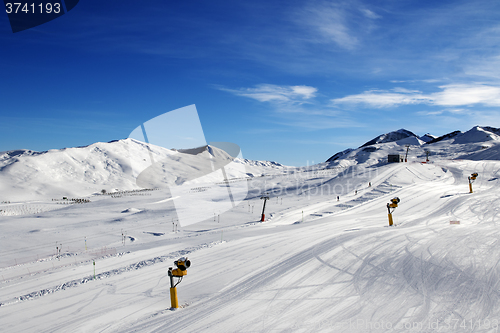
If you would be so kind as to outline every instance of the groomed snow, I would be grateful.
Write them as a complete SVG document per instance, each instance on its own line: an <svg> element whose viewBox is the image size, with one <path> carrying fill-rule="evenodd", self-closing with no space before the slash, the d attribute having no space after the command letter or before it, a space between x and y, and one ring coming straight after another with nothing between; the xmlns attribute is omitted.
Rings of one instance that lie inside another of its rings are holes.
<svg viewBox="0 0 500 333"><path fill-rule="evenodd" d="M408 163L382 163L383 156L402 147L394 142L376 144L377 150L370 152L355 150L334 163L293 170L269 165L252 165L254 177L246 177L249 193L246 199L228 212L213 211L213 218L182 228L178 224L175 208L167 190L125 191L111 195L88 196L91 202L64 204L47 200L2 203L0 210L20 212L0 217L2 253L0 260L0 310L3 332L340 332L497 332L500 319L500 231L498 227L500 168L498 158L491 160L452 159L461 154L473 154L481 143L457 144L438 142L430 163L422 163L423 148L414 147ZM193 261L187 275L177 287L181 308L171 311L167 270L182 255ZM389 228L386 205L394 195L402 200L393 214L396 225ZM266 222L259 222L264 192L270 196L266 206ZM474 172L480 173L473 185L474 193L469 193L467 176ZM196 203L195 209L211 210L209 200ZM197 184L194 191L210 184ZM52 205L58 209L44 209Z"/></svg>

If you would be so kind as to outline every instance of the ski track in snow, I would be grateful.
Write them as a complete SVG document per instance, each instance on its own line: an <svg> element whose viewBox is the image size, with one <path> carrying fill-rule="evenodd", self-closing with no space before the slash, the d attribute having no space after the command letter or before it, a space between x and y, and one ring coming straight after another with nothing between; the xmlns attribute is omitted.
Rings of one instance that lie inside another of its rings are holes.
<svg viewBox="0 0 500 333"><path fill-rule="evenodd" d="M433 164L410 163L360 167L345 166L329 172L302 172L298 175L275 174L249 180L249 197L237 207L214 218L175 232L175 214L171 203L159 191L148 197L120 197L97 200L89 204L41 213L43 218L21 216L3 217L0 222L5 230L2 242L9 245L0 273L12 275L0 285L2 330L11 331L66 332L71 331L94 332L386 332L497 332L500 318L500 231L497 227L500 193L497 189L500 162L435 160ZM15 256L44 249L58 240L82 250L83 234L96 249L102 246L114 247L127 244L127 251L98 260L96 279L89 275L89 261L72 264L70 253L81 253L76 250L63 254L59 266L48 269L47 260L7 266ZM182 283L177 287L181 309L169 309L169 281L165 271L179 257L188 255L193 263ZM395 195L402 199L394 213L395 227L388 228L386 203ZM265 215L272 217L264 223L257 222L262 203L258 191L271 193ZM467 174L479 172L473 194L468 193ZM327 192L337 185L344 189L337 202L337 193ZM24 271L38 267L35 275ZM208 202L197 208L211 209ZM127 237L120 245L120 232ZM460 221L460 225L450 225L450 221ZM287 187L288 193L277 192ZM38 234L50 239L42 241Z"/></svg>
<svg viewBox="0 0 500 333"><path fill-rule="evenodd" d="M78 286L95 280L99 280L107 278L111 276L121 274L128 271L140 269L144 267L153 265L181 257L201 249L211 247L218 244L217 241L209 244L203 244L194 248L189 248L171 253L167 255L144 260L127 266L97 274L95 276L86 276L80 279L69 281L57 286L33 292L17 297L13 300L0 302L0 306L4 306L22 301L31 300L46 295ZM115 256L119 257L127 253L120 253Z"/></svg>

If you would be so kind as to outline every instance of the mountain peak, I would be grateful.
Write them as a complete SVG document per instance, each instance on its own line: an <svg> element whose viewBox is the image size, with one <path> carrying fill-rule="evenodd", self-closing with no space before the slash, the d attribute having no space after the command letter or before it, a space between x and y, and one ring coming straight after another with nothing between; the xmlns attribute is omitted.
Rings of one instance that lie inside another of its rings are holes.
<svg viewBox="0 0 500 333"><path fill-rule="evenodd" d="M431 141L437 138L438 137L429 133L426 133L426 134L418 138L421 140L425 142L426 143Z"/></svg>
<svg viewBox="0 0 500 333"><path fill-rule="evenodd" d="M373 139L360 146L360 148L380 143L392 142L400 140L405 138L412 137L418 137L412 132L402 128L396 131L394 131L380 135Z"/></svg>
<svg viewBox="0 0 500 333"><path fill-rule="evenodd" d="M453 143L466 144L471 143L492 141L492 140L496 141L500 140L499 133L500 135L500 130L496 129L497 128L490 127L474 126L473 128L461 134L456 136Z"/></svg>

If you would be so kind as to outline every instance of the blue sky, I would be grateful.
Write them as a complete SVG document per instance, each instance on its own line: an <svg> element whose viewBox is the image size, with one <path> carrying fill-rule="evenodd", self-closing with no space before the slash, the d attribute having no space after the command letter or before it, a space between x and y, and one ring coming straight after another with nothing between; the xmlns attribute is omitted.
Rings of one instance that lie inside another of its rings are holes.
<svg viewBox="0 0 500 333"><path fill-rule="evenodd" d="M13 34L6 14L0 17L0 119L3 125L0 137L0 151L19 149L41 150L87 145L95 142L126 138L140 124L165 112L192 104L196 105L207 141L227 141L239 144L245 158L276 161L289 165L305 165L324 161L335 153L350 147L354 148L380 134L404 127L420 135L427 133L441 135L458 129L464 131L475 125L500 126L500 1L407 1L403 0L369 1L121 1L82 1L70 12L55 20L32 29Z"/></svg>

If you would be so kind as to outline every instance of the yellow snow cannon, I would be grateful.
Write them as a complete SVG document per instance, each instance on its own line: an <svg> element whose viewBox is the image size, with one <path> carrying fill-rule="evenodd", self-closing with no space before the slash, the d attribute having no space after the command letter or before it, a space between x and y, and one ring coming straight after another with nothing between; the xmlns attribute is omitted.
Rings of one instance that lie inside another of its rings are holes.
<svg viewBox="0 0 500 333"><path fill-rule="evenodd" d="M478 173L472 173L471 176L468 177L469 183L469 188L470 192L468 193L473 193L472 186L473 181L478 177Z"/></svg>
<svg viewBox="0 0 500 333"><path fill-rule="evenodd" d="M394 197L394 198L390 200L390 203L387 203L388 214L389 222L389 226L392 226L393 224L392 214L396 207L397 209L398 205L398 202L399 204L400 200L398 197Z"/></svg>
<svg viewBox="0 0 500 333"><path fill-rule="evenodd" d="M179 306L178 302L176 286L181 282L183 277L187 274L187 270L191 265L191 263L186 256L186 258L182 257L173 263L177 266L176 270L169 266L168 275L170 278L170 283L171 285L170 290L171 304L171 308L178 308ZM178 277L177 283L174 284L174 277Z"/></svg>

